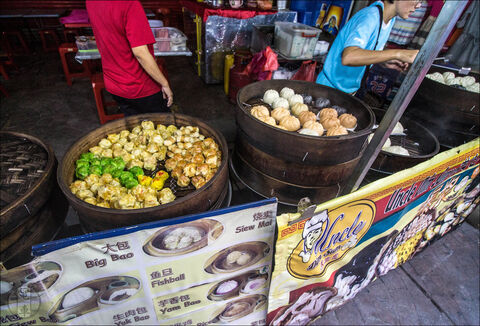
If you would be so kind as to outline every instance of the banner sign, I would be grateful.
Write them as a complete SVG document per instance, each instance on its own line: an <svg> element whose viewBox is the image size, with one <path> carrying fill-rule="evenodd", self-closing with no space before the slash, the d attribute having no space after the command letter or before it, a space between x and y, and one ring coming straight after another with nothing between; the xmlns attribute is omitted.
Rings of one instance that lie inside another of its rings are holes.
<svg viewBox="0 0 480 326"><path fill-rule="evenodd" d="M374 182L353 193L319 205L308 214L284 214L277 217L278 233L276 245L275 264L270 291L267 323L271 325L305 325L320 317L328 311L336 308L352 298L376 278L401 265L432 242L458 226L473 210L480 200L479 169L479 138L469 143L442 153L427 161L412 168Z"/></svg>
<svg viewBox="0 0 480 326"><path fill-rule="evenodd" d="M266 323L268 288L271 276L277 203L275 198L258 202L211 212L67 239L34 247L34 253L42 254L30 263L1 273L1 323L13 325L45 324L94 325L160 324L175 325L238 324L256 325Z"/></svg>

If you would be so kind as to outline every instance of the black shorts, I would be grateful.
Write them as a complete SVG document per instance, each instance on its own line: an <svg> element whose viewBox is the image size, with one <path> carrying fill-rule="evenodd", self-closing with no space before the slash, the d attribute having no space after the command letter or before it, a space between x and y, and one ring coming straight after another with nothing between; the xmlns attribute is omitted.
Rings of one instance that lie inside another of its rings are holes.
<svg viewBox="0 0 480 326"><path fill-rule="evenodd" d="M163 98L163 94L161 90L160 92L154 94L146 97L133 99L129 99L121 97L111 94L113 99L117 102L121 111L125 116L129 116L138 114L151 113L160 113L162 112L167 113L171 112L167 106L167 100Z"/></svg>

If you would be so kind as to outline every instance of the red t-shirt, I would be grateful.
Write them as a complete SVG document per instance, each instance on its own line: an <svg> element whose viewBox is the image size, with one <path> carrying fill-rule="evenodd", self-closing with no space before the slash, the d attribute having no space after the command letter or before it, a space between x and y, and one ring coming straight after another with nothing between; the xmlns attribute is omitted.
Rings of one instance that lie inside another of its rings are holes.
<svg viewBox="0 0 480 326"><path fill-rule="evenodd" d="M161 91L161 86L147 74L133 54L132 48L137 46L148 45L149 51L154 55L153 46L155 40L144 11L139 1L108 1L86 0L86 7L96 40L97 46L101 56L103 72L106 90L115 95L129 99L146 97Z"/></svg>

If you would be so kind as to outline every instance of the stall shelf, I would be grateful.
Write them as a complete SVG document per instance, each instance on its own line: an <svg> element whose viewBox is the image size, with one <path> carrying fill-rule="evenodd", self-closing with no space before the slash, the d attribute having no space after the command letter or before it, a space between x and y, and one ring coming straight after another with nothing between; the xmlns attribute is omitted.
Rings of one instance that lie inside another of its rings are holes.
<svg viewBox="0 0 480 326"><path fill-rule="evenodd" d="M196 55L196 60L197 72L207 84L219 83L223 80L224 56L233 50L239 48L246 49L250 47L251 33L254 24L272 24L276 21L286 21L293 22L296 18L296 12L286 11L278 12L274 10L236 9L215 8L207 4L186 0L180 0L184 18L185 31L190 39L195 39L195 44L189 44ZM193 25L191 17L193 17Z"/></svg>

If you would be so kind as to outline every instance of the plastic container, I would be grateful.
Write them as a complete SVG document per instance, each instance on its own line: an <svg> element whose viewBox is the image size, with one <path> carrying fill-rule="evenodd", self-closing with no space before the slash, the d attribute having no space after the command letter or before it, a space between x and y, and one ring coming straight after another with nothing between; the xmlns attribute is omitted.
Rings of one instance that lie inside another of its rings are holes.
<svg viewBox="0 0 480 326"><path fill-rule="evenodd" d="M313 56L315 47L319 36L321 32L319 29L309 26L303 24L287 22L275 22L275 29L274 36L275 48L284 56L289 59L311 59Z"/></svg>
<svg viewBox="0 0 480 326"><path fill-rule="evenodd" d="M75 36L76 44L77 48L79 52L93 52L98 50L97 48L96 41L94 36Z"/></svg>
<svg viewBox="0 0 480 326"><path fill-rule="evenodd" d="M275 25L253 25L252 34L252 38L250 48L255 52L259 52L263 50L268 46L272 46L273 42L274 33Z"/></svg>
<svg viewBox="0 0 480 326"><path fill-rule="evenodd" d="M153 28L158 28L163 27L163 21L161 20L148 20L149 24L150 27Z"/></svg>
<svg viewBox="0 0 480 326"><path fill-rule="evenodd" d="M187 37L179 30L175 28L171 27L163 27L159 28L151 28L156 41L154 45L154 51L167 52L186 51L187 49L186 45Z"/></svg>

